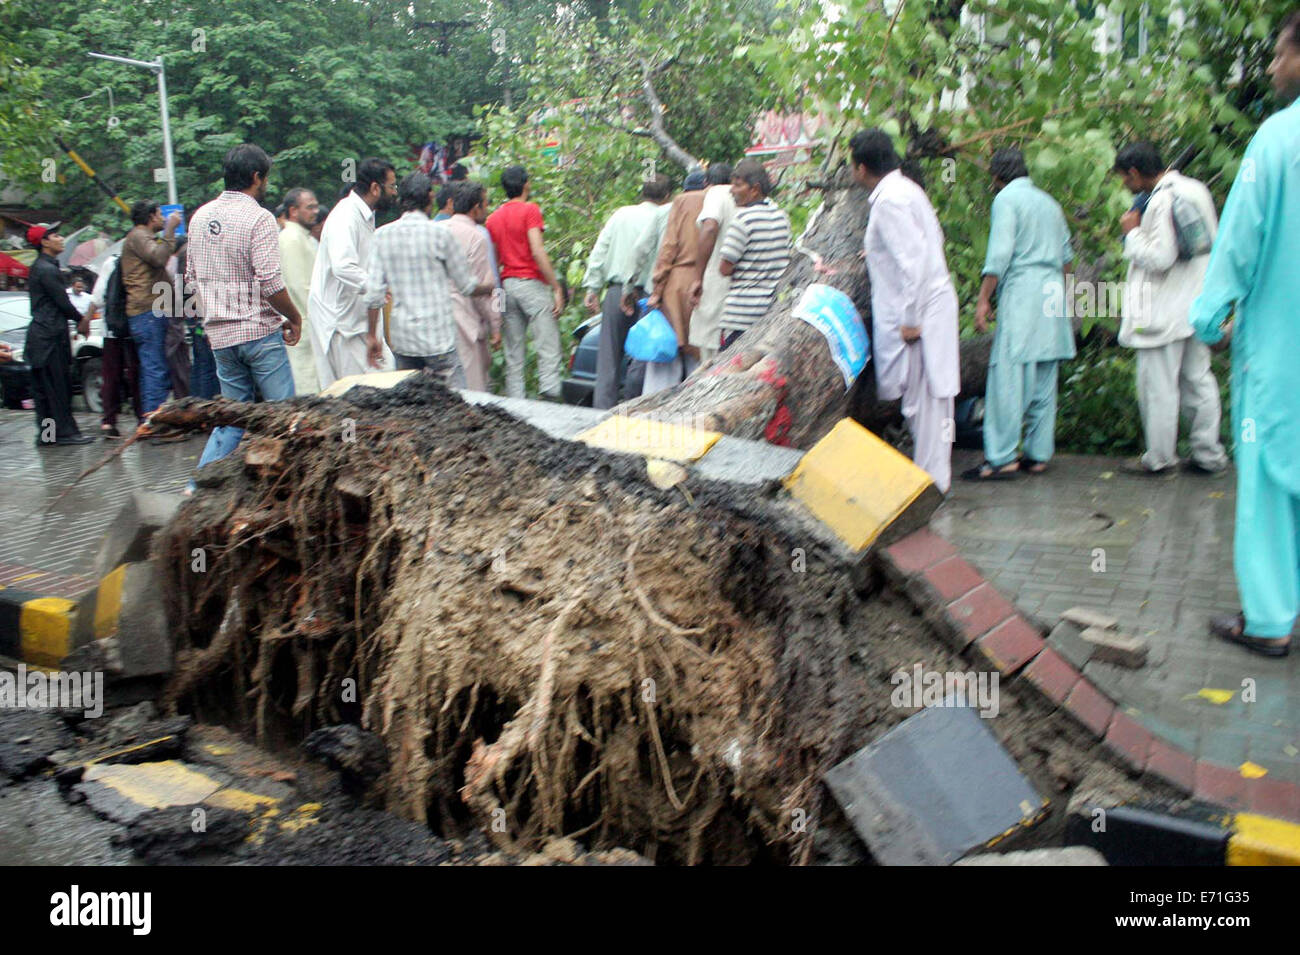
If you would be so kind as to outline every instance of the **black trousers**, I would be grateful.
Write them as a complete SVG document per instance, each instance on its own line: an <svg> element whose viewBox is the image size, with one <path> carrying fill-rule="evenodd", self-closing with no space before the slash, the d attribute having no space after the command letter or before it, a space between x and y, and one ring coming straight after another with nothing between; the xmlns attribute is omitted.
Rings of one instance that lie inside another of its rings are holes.
<svg viewBox="0 0 1300 955"><path fill-rule="evenodd" d="M139 364L134 339L105 338L103 342L101 399L103 405L102 422L115 427L124 394L129 397L136 420L143 421L142 405L139 384Z"/></svg>
<svg viewBox="0 0 1300 955"><path fill-rule="evenodd" d="M31 368L31 384L36 414L37 440L43 443L51 443L60 438L75 437L81 433L72 415L72 384L70 364L56 353L45 365Z"/></svg>

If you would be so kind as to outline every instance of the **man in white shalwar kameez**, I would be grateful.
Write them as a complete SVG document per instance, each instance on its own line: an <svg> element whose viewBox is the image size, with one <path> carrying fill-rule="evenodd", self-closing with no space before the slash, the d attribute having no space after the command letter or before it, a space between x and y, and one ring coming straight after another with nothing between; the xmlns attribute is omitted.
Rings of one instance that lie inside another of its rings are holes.
<svg viewBox="0 0 1300 955"><path fill-rule="evenodd" d="M396 175L392 164L378 159L366 159L359 164L354 188L331 211L324 224L312 277L308 313L308 324L321 389L326 389L338 378L395 368L391 353L386 347L379 369L367 364L367 311L364 295L370 251L375 229L375 212L390 209L396 196Z"/></svg>
<svg viewBox="0 0 1300 955"><path fill-rule="evenodd" d="M903 414L914 441L913 461L930 475L937 489L947 494L951 481L951 446L955 430L953 419L954 400L960 389L956 292L946 265L941 226L924 191L899 171L900 160L887 134L875 129L856 134L850 142L854 179L870 190L871 209L864 240L864 253L871 282L874 361L878 396L887 400L901 397Z"/></svg>

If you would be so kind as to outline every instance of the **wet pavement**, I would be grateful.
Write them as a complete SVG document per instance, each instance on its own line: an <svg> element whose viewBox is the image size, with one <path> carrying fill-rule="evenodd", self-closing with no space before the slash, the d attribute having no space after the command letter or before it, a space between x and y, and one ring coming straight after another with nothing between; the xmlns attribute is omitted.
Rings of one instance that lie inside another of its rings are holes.
<svg viewBox="0 0 1300 955"><path fill-rule="evenodd" d="M47 596L75 597L92 586L94 556L103 533L134 491L180 492L186 485L202 452L205 436L194 436L169 445L140 442L61 497L80 473L121 445L121 441L98 440L90 445L37 449L33 412L0 409L0 547L0 583ZM84 434L98 434L99 423L96 414L75 415Z"/></svg>
<svg viewBox="0 0 1300 955"><path fill-rule="evenodd" d="M1172 477L1149 478L1123 473L1118 458L1060 455L1045 474L995 482L955 481L948 500L932 520L932 528L957 545L962 555L1029 617L1050 628L1065 609L1079 605L1106 611L1119 620L1120 629L1146 639L1151 649L1146 667L1134 670L1092 660L1083 672L1147 727L1198 757L1232 767L1250 761L1265 767L1272 778L1300 783L1300 693L1300 659L1266 659L1211 637L1206 630L1209 616L1239 610L1232 555L1235 476L1232 470L1213 478L1181 472ZM960 451L954 458L954 474L978 463L983 455ZM1231 691L1227 694L1202 694L1207 689Z"/></svg>

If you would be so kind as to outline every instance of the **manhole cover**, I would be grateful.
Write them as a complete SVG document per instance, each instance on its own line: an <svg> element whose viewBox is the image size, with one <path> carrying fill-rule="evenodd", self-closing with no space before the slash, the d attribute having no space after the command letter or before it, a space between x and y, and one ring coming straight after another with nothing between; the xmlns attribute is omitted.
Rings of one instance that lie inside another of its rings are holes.
<svg viewBox="0 0 1300 955"><path fill-rule="evenodd" d="M1082 534L1093 534L1110 529L1116 523L1112 517L1085 507L1039 503L1009 503L974 507L962 512L962 520L969 526L1013 532L1049 532L1056 535L1067 536Z"/></svg>

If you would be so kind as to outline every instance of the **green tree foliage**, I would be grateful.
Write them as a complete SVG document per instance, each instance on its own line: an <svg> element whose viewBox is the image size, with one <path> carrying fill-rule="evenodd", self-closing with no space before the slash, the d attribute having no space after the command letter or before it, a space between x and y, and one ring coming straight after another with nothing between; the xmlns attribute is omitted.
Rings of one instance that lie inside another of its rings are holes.
<svg viewBox="0 0 1300 955"><path fill-rule="evenodd" d="M44 4L29 0L11 0L0 9L0 35L19 37L26 61L39 64L39 124L28 140L39 138L39 154L57 161L62 187L56 194L65 218L121 229L122 217L57 149L53 138L59 134L128 200L165 196L165 188L153 180L152 170L163 165L156 79L146 70L90 59L87 50L148 60L164 54L180 200L192 208L221 190L220 163L227 148L244 140L261 144L276 160L271 189L275 195L294 185L312 186L326 203L333 203L351 163L370 155L384 156L402 167L422 143L473 129L472 106L496 96L488 75L493 56L485 11L476 13L475 27L456 34L452 55L439 55L440 32L416 27L416 21L437 18L438 12L391 1L266 3L259 0L136 0L128 4ZM3 169L14 184L34 190L42 186L30 158L12 161L7 147ZM24 100L36 91L5 84L4 103Z"/></svg>
<svg viewBox="0 0 1300 955"><path fill-rule="evenodd" d="M643 179L661 172L679 181L686 170L655 137L651 104L643 86L647 77L663 107L663 132L695 160L736 162L749 144L753 118L772 91L760 68L732 55L736 45L763 40L772 18L770 6L751 0L691 0L683 7L644 2L632 15L613 8L606 19L559 18L554 29L538 38L531 62L523 68L527 96L512 109L494 108L484 116L488 182L495 183L501 167L523 163L533 175L534 195L546 214L548 247L559 269L574 285L582 279L585 258L603 221L615 207L633 201Z"/></svg>
<svg viewBox="0 0 1300 955"><path fill-rule="evenodd" d="M1102 280L1123 280L1117 220L1132 200L1110 171L1117 145L1136 139L1153 139L1171 162L1185 150L1195 154L1184 171L1208 182L1222 201L1247 140L1270 107L1265 76L1274 31L1290 0L1118 0L1106 5L1037 0L846 0L809 4L792 12L788 36L746 49L743 54L781 82L785 95L835 116L845 134L875 124L893 134L902 152L920 166L948 239L949 260L969 322L985 250L991 192L987 168L991 151L1006 144L1024 148L1035 181L1062 202L1072 226L1078 258L1096 268Z"/></svg>

